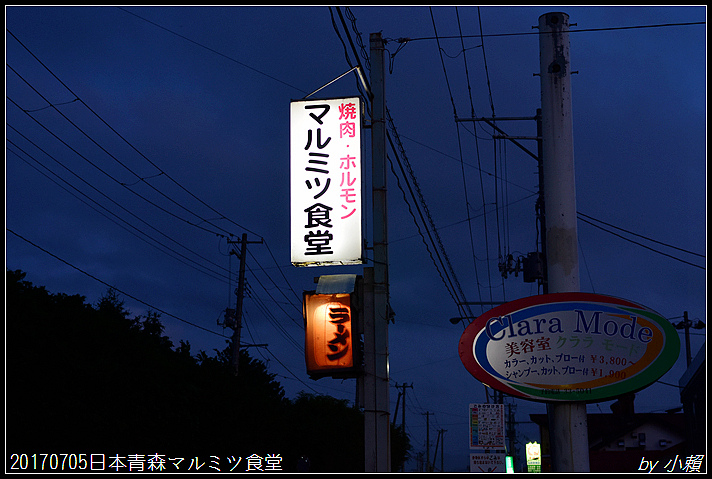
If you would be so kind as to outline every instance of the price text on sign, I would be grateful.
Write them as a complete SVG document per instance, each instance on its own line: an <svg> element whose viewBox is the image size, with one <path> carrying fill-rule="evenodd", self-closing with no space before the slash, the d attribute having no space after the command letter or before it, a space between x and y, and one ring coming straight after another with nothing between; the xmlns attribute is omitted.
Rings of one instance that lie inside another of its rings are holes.
<svg viewBox="0 0 712 479"><path fill-rule="evenodd" d="M461 337L459 348L460 357L467 370L483 383L511 395L538 401L572 401L595 402L616 397L624 393L639 390L651 384L669 370L679 356L680 342L675 328L661 315L639 304L613 297L588 293L558 293L529 297L503 304L482 315L470 324Z"/></svg>
<svg viewBox="0 0 712 479"><path fill-rule="evenodd" d="M504 404L469 404L470 424L470 449L476 449L505 448L505 444Z"/></svg>

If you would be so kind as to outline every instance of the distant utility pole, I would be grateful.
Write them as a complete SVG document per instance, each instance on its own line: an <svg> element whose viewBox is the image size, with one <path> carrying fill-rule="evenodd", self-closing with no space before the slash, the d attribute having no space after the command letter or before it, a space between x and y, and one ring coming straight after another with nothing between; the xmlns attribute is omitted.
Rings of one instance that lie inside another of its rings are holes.
<svg viewBox="0 0 712 479"><path fill-rule="evenodd" d="M701 329L705 328L705 324L700 320L698 319L694 321L689 320L688 313L687 311L684 311L683 317L683 321L671 324L677 329L685 329L685 340L686 360L686 364L688 368L691 364L692 360L692 355L690 341L690 328L697 329Z"/></svg>
<svg viewBox="0 0 712 479"><path fill-rule="evenodd" d="M396 406L395 411L393 417L393 423L394 427L397 418L399 405L402 397L402 416L401 429L404 435L405 433L405 420L406 398L406 388L413 388L412 382L410 385L404 384L399 386L396 382L395 388L402 388L402 394L399 390L398 398L396 402ZM401 467L400 472L404 472L404 463Z"/></svg>
<svg viewBox="0 0 712 479"><path fill-rule="evenodd" d="M404 383L400 386L396 383L395 387L404 389L401 394L399 391L399 398L402 397L402 401L403 407L401 415L402 415L402 419L401 426L405 433L405 406L406 388L413 388L413 384L408 385ZM396 407L396 411L394 415L393 423L395 426L396 415L397 417L398 401Z"/></svg>
<svg viewBox="0 0 712 479"><path fill-rule="evenodd" d="M542 140L542 163L544 187L547 285L549 293L576 292L580 290L579 275L575 179L574 168L571 88L570 83L571 68L569 59L568 14L555 12L539 16L541 104ZM555 472L589 472L588 434L586 404L582 402L547 403L552 453L552 465Z"/></svg>
<svg viewBox="0 0 712 479"><path fill-rule="evenodd" d="M515 415L516 404L507 404L507 411L508 415L506 427L506 436L508 440L508 455L512 456L514 465L516 462L515 446L516 442Z"/></svg>
<svg viewBox="0 0 712 479"><path fill-rule="evenodd" d="M426 461L425 472L431 472L430 457L430 451L429 446L430 448L429 431L429 416L433 413L427 412L421 414L426 416Z"/></svg>
<svg viewBox="0 0 712 479"><path fill-rule="evenodd" d="M233 242L228 240L228 243L237 243L241 245L240 252L240 261L238 283L238 287L236 291L237 298L234 319L229 326L233 328L232 345L232 364L234 371L234 375L238 377L239 367L239 357L240 341L242 322L242 311L245 287L245 267L247 247L247 243L262 243L264 240L256 241L247 241L247 234L243 232L241 240Z"/></svg>
<svg viewBox="0 0 712 479"><path fill-rule="evenodd" d="M444 472L444 433L448 430L442 429L438 429L438 436L436 440L435 452L435 456L433 462L436 462L438 451L437 453L438 444L440 447L440 462L441 466L440 468L440 472Z"/></svg>
<svg viewBox="0 0 712 479"><path fill-rule="evenodd" d="M441 434L441 472L445 472L444 469L444 435L447 430L443 429L440 430Z"/></svg>

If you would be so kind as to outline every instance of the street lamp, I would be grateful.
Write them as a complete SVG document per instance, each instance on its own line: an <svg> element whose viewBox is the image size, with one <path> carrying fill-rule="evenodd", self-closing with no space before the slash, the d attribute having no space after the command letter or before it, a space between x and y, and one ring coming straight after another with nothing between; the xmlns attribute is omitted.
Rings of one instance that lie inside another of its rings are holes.
<svg viewBox="0 0 712 479"><path fill-rule="evenodd" d="M466 319L476 319L472 317L454 317L449 320L452 324L457 324L463 320Z"/></svg>

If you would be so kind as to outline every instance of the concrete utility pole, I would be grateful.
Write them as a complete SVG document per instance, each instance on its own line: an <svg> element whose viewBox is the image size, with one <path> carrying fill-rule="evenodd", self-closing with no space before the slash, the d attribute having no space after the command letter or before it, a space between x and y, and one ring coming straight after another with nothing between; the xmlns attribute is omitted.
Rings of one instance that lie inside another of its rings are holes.
<svg viewBox="0 0 712 479"><path fill-rule="evenodd" d="M555 12L542 15L539 20L542 141L544 193L546 224L547 281L549 293L578 292L580 288L579 277L576 202L574 163L569 51L569 18L567 14ZM581 402L551 403L547 405L554 472L589 472L589 454L586 404Z"/></svg>
<svg viewBox="0 0 712 479"><path fill-rule="evenodd" d="M236 306L234 320L231 325L233 329L232 342L232 358L231 358L235 376L238 376L239 368L239 354L241 333L242 321L242 314L245 286L245 267L247 247L247 243L262 243L262 240L258 241L248 242L246 233L243 233L241 239L234 243L241 243L240 254L240 261L238 281L238 287L236 291Z"/></svg>
<svg viewBox="0 0 712 479"><path fill-rule="evenodd" d="M385 80L384 69L384 44L380 33L371 33L370 38L370 50L372 105L371 131L372 139L372 184L373 206L373 247L374 265L372 269L372 314L365 314L364 323L364 381L365 472L390 472L391 467L389 382L388 361L388 324L390 317L389 311L388 290L389 279L388 272L387 195ZM367 286L366 271L364 271L365 290ZM371 309L368 304L363 309Z"/></svg>

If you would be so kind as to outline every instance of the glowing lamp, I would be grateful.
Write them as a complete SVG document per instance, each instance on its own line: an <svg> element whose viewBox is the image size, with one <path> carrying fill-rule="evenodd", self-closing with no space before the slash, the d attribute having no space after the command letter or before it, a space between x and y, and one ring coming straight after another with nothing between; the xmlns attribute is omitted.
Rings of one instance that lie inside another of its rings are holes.
<svg viewBox="0 0 712 479"><path fill-rule="evenodd" d="M303 311L305 323L305 354L307 373L313 378L328 376L337 377L354 377L360 366L360 337L357 319L358 315L358 302L351 287L351 292L318 292L303 292Z"/></svg>

